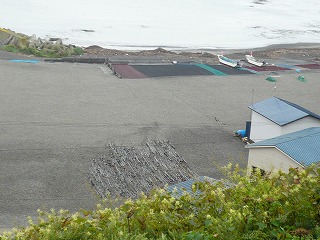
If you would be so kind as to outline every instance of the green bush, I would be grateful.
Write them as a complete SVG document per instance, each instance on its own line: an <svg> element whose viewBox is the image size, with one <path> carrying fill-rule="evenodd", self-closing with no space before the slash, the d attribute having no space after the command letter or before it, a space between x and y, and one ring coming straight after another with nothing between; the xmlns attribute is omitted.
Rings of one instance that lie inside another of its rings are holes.
<svg viewBox="0 0 320 240"><path fill-rule="evenodd" d="M13 45L6 45L1 48L6 51L15 53L19 53L19 49L15 46Z"/></svg>
<svg viewBox="0 0 320 240"><path fill-rule="evenodd" d="M121 206L113 209L107 208L102 204L98 205L96 210L90 211L82 210L72 215L65 210L47 212L39 211L38 222L34 223L29 218L29 224L26 228L15 229L10 233L4 234L1 239L194 239L237 239L320 239L320 169L310 168L300 171L292 168L288 174L281 172L275 175L263 176L257 173L250 177L239 175L239 169L231 170L232 165L225 168L230 173L228 181L234 183L233 187L225 187L224 182L214 185L201 182L194 184L192 188L193 194L185 193L181 198L175 198L169 193L162 189L155 190L147 196L143 194L136 200L128 200Z"/></svg>
<svg viewBox="0 0 320 240"><path fill-rule="evenodd" d="M63 51L59 51L59 49L43 49L39 50L35 48L28 48L30 47L24 48L20 48L13 45L6 45L2 47L2 49L9 52L26 54L27 55L33 55L38 57L53 58L65 57L75 55L80 55L84 53L83 49L79 47L76 47L71 50L67 51L68 50Z"/></svg>
<svg viewBox="0 0 320 240"><path fill-rule="evenodd" d="M73 52L73 55L80 55L84 53L84 50L83 49L79 47L75 47L73 50L74 54Z"/></svg>

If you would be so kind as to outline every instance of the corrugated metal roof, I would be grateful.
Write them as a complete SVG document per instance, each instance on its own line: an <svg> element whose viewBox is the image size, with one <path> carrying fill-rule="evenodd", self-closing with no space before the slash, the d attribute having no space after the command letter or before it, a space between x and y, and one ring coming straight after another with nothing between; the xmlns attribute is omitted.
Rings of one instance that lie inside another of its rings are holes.
<svg viewBox="0 0 320 240"><path fill-rule="evenodd" d="M200 177L190 179L186 181L176 184L168 186L167 191L171 192L172 193L174 197L179 197L183 195L184 191L188 192L190 194L194 194L192 189L192 185L196 182L204 182L206 181L212 184L219 182L216 179L205 176L198 176ZM197 191L195 194L200 194L199 193L201 192Z"/></svg>
<svg viewBox="0 0 320 240"><path fill-rule="evenodd" d="M311 116L316 118L319 119L320 119L320 115L318 115L298 105L294 103L292 103L288 101L278 98L279 99L284 102L304 112Z"/></svg>
<svg viewBox="0 0 320 240"><path fill-rule="evenodd" d="M272 97L263 101L250 105L249 108L254 111L280 126L283 126L287 124L300 119L307 116L311 116L320 119L320 116L296 104L280 99L276 97Z"/></svg>
<svg viewBox="0 0 320 240"><path fill-rule="evenodd" d="M320 127L313 127L309 128L295 132L283 135L273 138L254 143L246 146L246 148L256 148L269 146L277 148L289 156L296 161L304 166L308 166L320 162Z"/></svg>

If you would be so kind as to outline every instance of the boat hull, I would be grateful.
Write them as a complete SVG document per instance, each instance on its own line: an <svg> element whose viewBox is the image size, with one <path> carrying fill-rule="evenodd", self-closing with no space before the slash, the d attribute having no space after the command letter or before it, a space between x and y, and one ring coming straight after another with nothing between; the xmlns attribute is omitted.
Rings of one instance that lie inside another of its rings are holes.
<svg viewBox="0 0 320 240"><path fill-rule="evenodd" d="M245 55L246 59L247 62L253 65L260 67L265 66L265 63L257 60L251 55Z"/></svg>
<svg viewBox="0 0 320 240"><path fill-rule="evenodd" d="M223 64L234 68L241 67L240 63L233 60L225 57L222 55L218 55L219 62Z"/></svg>

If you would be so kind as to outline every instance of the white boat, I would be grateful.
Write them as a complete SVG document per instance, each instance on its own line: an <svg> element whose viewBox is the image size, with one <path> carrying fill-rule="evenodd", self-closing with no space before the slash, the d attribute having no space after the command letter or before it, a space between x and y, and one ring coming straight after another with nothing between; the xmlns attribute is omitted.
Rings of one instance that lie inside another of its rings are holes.
<svg viewBox="0 0 320 240"><path fill-rule="evenodd" d="M266 65L265 61L259 61L255 59L252 55L245 55L246 59L247 62L251 64L259 67L266 66Z"/></svg>
<svg viewBox="0 0 320 240"><path fill-rule="evenodd" d="M230 66L235 68L237 67L241 67L240 61L236 61L228 58L222 55L218 55L219 62L228 66Z"/></svg>

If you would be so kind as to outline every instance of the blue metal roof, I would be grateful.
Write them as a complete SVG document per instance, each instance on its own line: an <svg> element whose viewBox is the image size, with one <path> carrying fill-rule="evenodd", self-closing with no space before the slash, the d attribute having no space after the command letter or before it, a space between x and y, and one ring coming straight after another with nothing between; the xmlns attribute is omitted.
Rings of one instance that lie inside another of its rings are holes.
<svg viewBox="0 0 320 240"><path fill-rule="evenodd" d="M285 100L280 99L276 97L272 97L263 101L250 105L249 108L254 111L280 126L283 126L287 124L308 116L311 116L320 119L320 116L300 106Z"/></svg>
<svg viewBox="0 0 320 240"><path fill-rule="evenodd" d="M192 190L192 185L196 182L204 182L206 181L212 184L216 183L219 181L217 180L209 177L203 176L199 176L199 177L192 179L190 179L186 181L172 185L171 185L167 187L167 191L171 192L172 193L174 197L178 197L182 196L185 191L189 193L190 194L194 194ZM201 192L197 191L196 194L198 194Z"/></svg>
<svg viewBox="0 0 320 240"><path fill-rule="evenodd" d="M295 132L283 135L273 138L254 143L246 146L246 148L253 148L264 147L269 146L278 148L280 150L299 163L304 166L308 166L312 164L320 163L320 127L313 127L309 128Z"/></svg>
<svg viewBox="0 0 320 240"><path fill-rule="evenodd" d="M319 119L320 119L320 115L318 115L298 105L294 103L292 103L288 101L278 98L279 99L284 102L304 112L311 116L316 118Z"/></svg>

